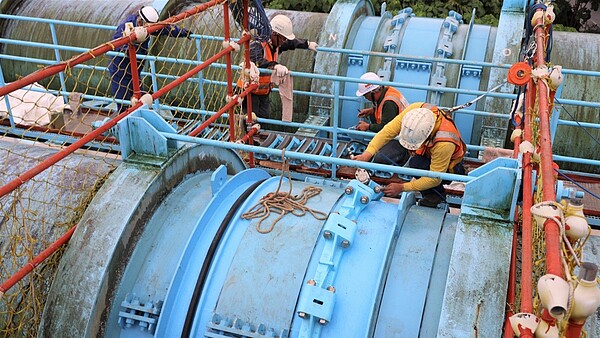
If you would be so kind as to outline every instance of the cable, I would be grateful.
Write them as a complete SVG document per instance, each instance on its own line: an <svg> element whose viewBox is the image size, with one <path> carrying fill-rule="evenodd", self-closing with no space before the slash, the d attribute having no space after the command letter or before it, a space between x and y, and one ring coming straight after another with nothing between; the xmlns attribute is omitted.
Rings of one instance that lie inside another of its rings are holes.
<svg viewBox="0 0 600 338"><path fill-rule="evenodd" d="M569 115L574 122L578 124L578 126L584 130L598 145L600 145L600 141L595 138L592 134L590 134L588 130L579 123L579 121L576 121L574 116L569 113L569 112L561 102L555 96L555 101L559 104L560 104L562 109Z"/></svg>
<svg viewBox="0 0 600 338"><path fill-rule="evenodd" d="M498 89L508 82L509 81L504 81L504 82L497 85L486 92L480 95L474 99L463 104L449 108L441 109L440 107L440 110L447 114L452 113L458 110L469 107L470 106L474 103L486 96L488 94Z"/></svg>
<svg viewBox="0 0 600 338"><path fill-rule="evenodd" d="M242 193L228 211L220 225L211 243L205 258L196 283L185 320L181 337L189 338L190 335L201 294L203 288L217 249L226 230L234 215L242 204L247 198L264 180L260 180L251 185L248 189Z"/></svg>

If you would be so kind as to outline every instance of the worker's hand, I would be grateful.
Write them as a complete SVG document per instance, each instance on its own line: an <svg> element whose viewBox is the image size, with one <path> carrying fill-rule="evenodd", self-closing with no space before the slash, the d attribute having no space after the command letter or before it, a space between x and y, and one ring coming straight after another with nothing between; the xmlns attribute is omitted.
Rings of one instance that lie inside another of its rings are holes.
<svg viewBox="0 0 600 338"><path fill-rule="evenodd" d="M368 131L369 129L370 124L367 124L369 123L363 121L359 121L356 127L357 130L364 131Z"/></svg>
<svg viewBox="0 0 600 338"><path fill-rule="evenodd" d="M352 155L351 158L353 160L361 161L366 162L370 161L373 156L373 155L366 151L359 155Z"/></svg>
<svg viewBox="0 0 600 338"><path fill-rule="evenodd" d="M358 115L356 116L361 117L366 117L370 115L374 114L375 110L375 108L373 107L369 108L367 108L359 111Z"/></svg>
<svg viewBox="0 0 600 338"><path fill-rule="evenodd" d="M284 66L280 64L278 64L274 66L274 70L275 74L279 77L283 77L287 75L289 72L289 70Z"/></svg>
<svg viewBox="0 0 600 338"><path fill-rule="evenodd" d="M403 187L403 183L390 183L384 187L382 191L383 191L386 196L396 197L401 194L404 190Z"/></svg>
<svg viewBox="0 0 600 338"><path fill-rule="evenodd" d="M308 49L313 51L316 52L317 52L317 48L320 46L315 42L309 41L308 44Z"/></svg>
<svg viewBox="0 0 600 338"><path fill-rule="evenodd" d="M194 34L193 32L188 30L186 34L186 38L191 40L192 39L192 35Z"/></svg>

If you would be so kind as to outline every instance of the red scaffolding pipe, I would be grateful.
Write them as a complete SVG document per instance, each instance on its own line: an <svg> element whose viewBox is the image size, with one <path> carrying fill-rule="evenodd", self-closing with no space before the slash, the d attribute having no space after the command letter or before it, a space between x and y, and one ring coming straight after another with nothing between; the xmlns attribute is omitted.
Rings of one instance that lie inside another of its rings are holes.
<svg viewBox="0 0 600 338"><path fill-rule="evenodd" d="M75 226L70 229L56 241L32 260L28 263L16 273L3 283L0 287L0 297L5 293L13 286L21 280L34 269L38 265L58 250L61 246L65 244L69 241L77 226Z"/></svg>
<svg viewBox="0 0 600 338"><path fill-rule="evenodd" d="M255 83L250 85L238 96L232 98L232 100L225 105L217 112L203 123L188 134L190 136L195 136L211 124L222 115L226 112L234 107L238 102L240 97L245 97L258 87L258 84ZM231 114L228 119L233 120L233 116Z"/></svg>
<svg viewBox="0 0 600 338"><path fill-rule="evenodd" d="M549 89L546 82L541 79L536 80L539 108L539 142L541 154L541 165L540 169L542 180L543 197L544 201L554 201L556 197L552 156L552 143L550 129L549 107L548 100ZM563 277L560 255L560 237L559 226L554 221L547 219L544 224L544 233L546 249L546 268L548 273ZM536 51L536 58L535 62L537 67L547 67L545 63L546 39L546 33L543 16L539 17L536 23L535 36L537 46ZM541 8L536 11L543 11Z"/></svg>
<svg viewBox="0 0 600 338"><path fill-rule="evenodd" d="M259 131L259 128L255 126L252 126L249 132L242 137L239 141L243 143L247 143L252 137L254 135Z"/></svg>
<svg viewBox="0 0 600 338"><path fill-rule="evenodd" d="M521 242L522 253L521 266L521 312L528 313L533 313L533 283L532 279L533 271L533 236L531 208L533 204L533 170L531 160L531 153L527 152L523 154L523 199L522 203L523 207ZM525 100L526 112L524 120L524 140L531 143L532 141L532 119L531 113L534 109L536 92L533 80L529 80L528 88Z"/></svg>
<svg viewBox="0 0 600 338"><path fill-rule="evenodd" d="M138 65L136 55L136 48L134 44L129 44L128 49L132 77L133 91L133 97L138 100L141 96L141 89L139 76L138 69Z"/></svg>
<svg viewBox="0 0 600 338"><path fill-rule="evenodd" d="M226 65L227 87L227 94L230 99L233 95L233 90L232 83L233 79L232 72L232 61L231 54L226 54ZM230 44L229 15L229 10L228 3L223 3L224 19L224 41ZM229 111L229 139L232 143L235 139L235 126L234 111L232 106Z"/></svg>
<svg viewBox="0 0 600 338"><path fill-rule="evenodd" d="M517 247L517 236L519 224L518 223L519 218L518 215L518 207L515 211L514 219L511 255L507 296L507 305L505 313L504 332L504 338L511 338L515 336L509 319L514 313L512 309L515 303L516 277L517 265L516 261ZM515 137L513 147L513 158L518 159L519 147L521 143L521 136L519 135ZM516 129L522 131L522 118L516 113L513 118L518 126ZM519 97L516 98L515 105L518 106Z"/></svg>
<svg viewBox="0 0 600 338"><path fill-rule="evenodd" d="M248 39L244 44L244 54L245 68L250 70L250 42ZM248 0L243 0L244 15L243 18L243 26L246 31L249 31L249 25L248 4ZM252 125L252 95L246 96L247 118L247 123ZM250 152L249 155L249 165L252 169L254 166L254 153ZM253 145L253 138L248 139L249 145Z"/></svg>
<svg viewBox="0 0 600 338"><path fill-rule="evenodd" d="M52 165L56 163L108 130L114 126L132 112L142 106L141 101L128 109L123 113L114 118L62 150L46 159L36 166L27 171L0 188L0 198L11 192ZM193 76L226 54L233 51L233 47L229 46L186 73L171 82L152 94L152 99L154 100L160 97L175 87ZM248 39L250 35L245 35L240 40L242 43Z"/></svg>
<svg viewBox="0 0 600 338"><path fill-rule="evenodd" d="M124 45L135 42L137 38L136 34L132 33L131 35L113 40L70 59L44 68L34 72L20 79L0 87L0 97L21 88L34 83L72 67L90 60ZM171 17L159 23L153 24L147 27L148 34L155 32L167 26L199 13L211 7L225 2L227 0L211 0L179 14Z"/></svg>

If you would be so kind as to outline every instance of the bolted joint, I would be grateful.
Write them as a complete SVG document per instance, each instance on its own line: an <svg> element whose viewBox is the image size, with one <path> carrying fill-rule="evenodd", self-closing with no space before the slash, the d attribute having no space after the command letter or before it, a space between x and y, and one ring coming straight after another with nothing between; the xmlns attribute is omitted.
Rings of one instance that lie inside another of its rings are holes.
<svg viewBox="0 0 600 338"><path fill-rule="evenodd" d="M309 285L314 285L312 286L316 285L316 281L311 279L312 280L308 280L307 283Z"/></svg>
<svg viewBox="0 0 600 338"><path fill-rule="evenodd" d="M340 245L341 245L342 248L348 248L350 246L350 242L347 240L343 240Z"/></svg>
<svg viewBox="0 0 600 338"><path fill-rule="evenodd" d="M382 187L379 185L378 185L374 187L374 192L376 193L380 193L382 191Z"/></svg>
<svg viewBox="0 0 600 338"><path fill-rule="evenodd" d="M330 286L326 289L329 291L333 293L335 293L336 289L335 291L335 287L331 286Z"/></svg>
<svg viewBox="0 0 600 338"><path fill-rule="evenodd" d="M347 186L344 191L345 193L349 195L353 193L354 190L353 187L349 186Z"/></svg>
<svg viewBox="0 0 600 338"><path fill-rule="evenodd" d="M361 196L360 200L362 204L366 204L369 203L369 197L365 195L366 196Z"/></svg>
<svg viewBox="0 0 600 338"><path fill-rule="evenodd" d="M327 325L328 323L328 321L324 319L320 318L322 319L319 319L319 324L322 325Z"/></svg>
<svg viewBox="0 0 600 338"><path fill-rule="evenodd" d="M333 235L331 231L327 230L326 229L323 233L323 237L326 239L331 239Z"/></svg>
<svg viewBox="0 0 600 338"><path fill-rule="evenodd" d="M306 313L301 311L299 313L298 311L298 315L300 318L304 318L306 317Z"/></svg>

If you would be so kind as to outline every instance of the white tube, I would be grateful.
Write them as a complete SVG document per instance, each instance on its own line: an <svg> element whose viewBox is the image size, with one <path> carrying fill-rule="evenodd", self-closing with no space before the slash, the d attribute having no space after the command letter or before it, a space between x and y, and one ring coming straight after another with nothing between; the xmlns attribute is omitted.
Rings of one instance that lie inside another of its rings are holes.
<svg viewBox="0 0 600 338"><path fill-rule="evenodd" d="M538 284L538 293L542 304L548 311L552 317L559 319L563 317L567 312L569 293L570 288L568 283L560 277L552 274L546 274L539 279Z"/></svg>

